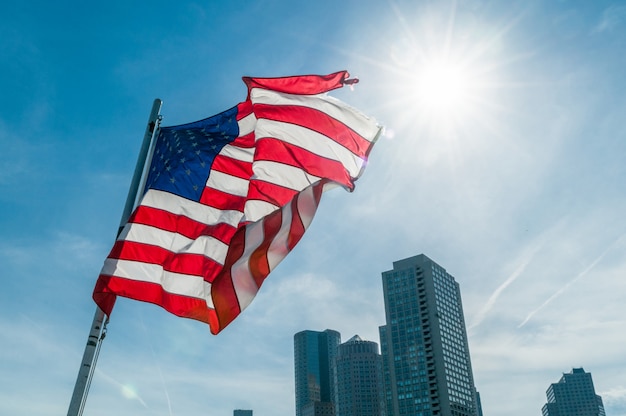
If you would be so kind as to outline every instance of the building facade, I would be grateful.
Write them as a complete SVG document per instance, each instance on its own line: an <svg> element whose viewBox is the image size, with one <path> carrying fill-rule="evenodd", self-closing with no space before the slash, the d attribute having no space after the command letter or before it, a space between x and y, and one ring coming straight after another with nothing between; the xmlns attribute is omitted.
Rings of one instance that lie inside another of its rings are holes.
<svg viewBox="0 0 626 416"><path fill-rule="evenodd" d="M393 269L382 273L386 320L386 325L379 327L382 355L385 402L388 416L478 416L477 394L473 377L459 285L446 270L421 253L417 256L393 262Z"/></svg>
<svg viewBox="0 0 626 416"><path fill-rule="evenodd" d="M299 332L294 335L294 353L295 387L296 416L305 416L304 411L306 406L307 414L318 414L331 415L330 410L335 402L335 393L334 384L335 380L334 363L336 353L341 340L339 332L328 329L322 332L307 330ZM328 403L326 404L310 404L312 403Z"/></svg>
<svg viewBox="0 0 626 416"><path fill-rule="evenodd" d="M378 343L362 340L357 334L348 341L339 345L336 358L336 381L335 385L336 393L336 416L384 416L384 407L382 391L382 378L381 357L378 351Z"/></svg>
<svg viewBox="0 0 626 416"><path fill-rule="evenodd" d="M238 410L234 410L233 415L234 416L253 416L253 412L252 410L248 410L236 409Z"/></svg>
<svg viewBox="0 0 626 416"><path fill-rule="evenodd" d="M334 403L330 402L313 401L308 403L304 405L301 412L302 416L335 416L335 412Z"/></svg>
<svg viewBox="0 0 626 416"><path fill-rule="evenodd" d="M575 368L569 373L563 374L558 383L551 384L546 393L547 399L547 403L542 407L542 416L605 416L605 412L601 396L596 394L592 378L590 373L585 372L583 368Z"/></svg>

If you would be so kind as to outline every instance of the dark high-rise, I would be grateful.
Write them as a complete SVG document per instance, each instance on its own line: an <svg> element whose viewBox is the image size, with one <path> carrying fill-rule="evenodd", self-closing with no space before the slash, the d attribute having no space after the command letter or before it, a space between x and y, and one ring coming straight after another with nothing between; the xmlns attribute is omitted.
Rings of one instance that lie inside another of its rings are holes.
<svg viewBox="0 0 626 416"><path fill-rule="evenodd" d="M453 277L443 268L424 255L420 255L394 262L393 269L382 273L386 319L386 325L379 327L383 364L383 375L387 416L478 416L477 396L473 376L459 286Z"/></svg>
<svg viewBox="0 0 626 416"><path fill-rule="evenodd" d="M563 374L558 383L551 384L546 393L547 399L547 403L542 407L542 416L605 416L605 411L601 397L595 393L592 377L590 373L585 372L583 368L575 368L569 373Z"/></svg>
<svg viewBox="0 0 626 416"><path fill-rule="evenodd" d="M299 332L294 335L295 396L296 408L296 416L304 416L304 410L308 414L331 414L334 408L335 398L334 382L335 378L334 369L334 361L338 346L341 342L341 337L338 331L328 330L320 332L308 330Z"/></svg>
<svg viewBox="0 0 626 416"><path fill-rule="evenodd" d="M384 406L382 392L381 356L378 352L378 346L375 342L363 340L356 334L348 341L339 345L336 360L336 397L335 412L336 416L384 416L383 410Z"/></svg>

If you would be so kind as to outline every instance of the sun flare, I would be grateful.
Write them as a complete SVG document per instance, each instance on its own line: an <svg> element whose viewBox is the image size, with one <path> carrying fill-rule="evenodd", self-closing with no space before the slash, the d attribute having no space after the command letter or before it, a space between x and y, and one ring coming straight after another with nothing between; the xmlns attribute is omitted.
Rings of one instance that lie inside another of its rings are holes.
<svg viewBox="0 0 626 416"><path fill-rule="evenodd" d="M424 100L433 107L440 110L451 109L462 104L465 97L468 81L463 71L450 65L438 63L430 66L425 69L420 80L420 89Z"/></svg>
<svg viewBox="0 0 626 416"><path fill-rule="evenodd" d="M466 68L459 64L442 60L426 63L423 68L417 72L414 89L414 93L418 99L421 109L425 111L432 116L449 118L451 116L458 118L464 115L468 108L470 99L469 94L471 87L471 78Z"/></svg>
<svg viewBox="0 0 626 416"><path fill-rule="evenodd" d="M500 44L495 38L476 22L468 26L465 21L455 18L456 7L452 7L447 15L445 10L437 9L437 13L427 13L410 22L398 12L399 31L396 38L389 46L389 63L383 66L395 75L389 83L389 97L384 103L399 114L399 121L393 130L399 135L404 129L419 136L422 147L431 142L433 147L449 154L451 148L457 148L461 143L467 146L477 143L483 130L493 131L500 128L496 113L507 109L502 106L502 86L506 84L501 77L500 69L503 65Z"/></svg>

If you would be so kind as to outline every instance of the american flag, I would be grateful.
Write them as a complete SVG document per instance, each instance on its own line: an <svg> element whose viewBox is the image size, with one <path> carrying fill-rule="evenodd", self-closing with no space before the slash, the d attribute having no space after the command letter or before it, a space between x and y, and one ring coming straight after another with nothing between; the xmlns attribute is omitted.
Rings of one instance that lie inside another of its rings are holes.
<svg viewBox="0 0 626 416"><path fill-rule="evenodd" d="M248 99L221 114L192 123L159 129L142 199L120 234L103 266L93 294L94 300L108 316L111 312L117 295L157 304L173 314L209 323L212 334L217 334L248 306L269 274L295 246L311 223L323 192L338 185L352 191L380 129L374 120L325 93L350 82L346 70L325 76L312 75L277 78L243 78L248 87Z"/></svg>

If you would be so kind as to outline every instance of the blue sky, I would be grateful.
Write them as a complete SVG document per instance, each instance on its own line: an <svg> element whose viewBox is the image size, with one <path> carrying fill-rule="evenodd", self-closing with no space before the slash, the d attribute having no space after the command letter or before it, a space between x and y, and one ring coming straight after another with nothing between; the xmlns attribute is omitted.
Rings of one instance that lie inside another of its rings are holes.
<svg viewBox="0 0 626 416"><path fill-rule="evenodd" d="M86 407L85 415L230 415L235 408L252 408L257 416L293 415L293 334L304 329L340 331L344 341L355 335L378 342L377 327L385 323L380 272L391 269L393 261L424 252L454 275L461 286L475 379L486 414L539 415L548 385L576 366L591 372L610 416L626 415L625 345L626 341L626 187L626 76L626 4L615 1L373 1L103 2L23 1L0 5L0 277L0 415L57 415L66 412L94 309L90 293L116 232L152 100L163 98L164 125L186 123L220 112L246 98L241 76L273 76L350 71L362 83L331 94L379 120L387 129L370 156L369 166L352 195L339 189L326 194L313 224L298 247L272 274L251 306L219 336L212 336L204 324L171 316L156 306L120 299L116 305Z"/></svg>

